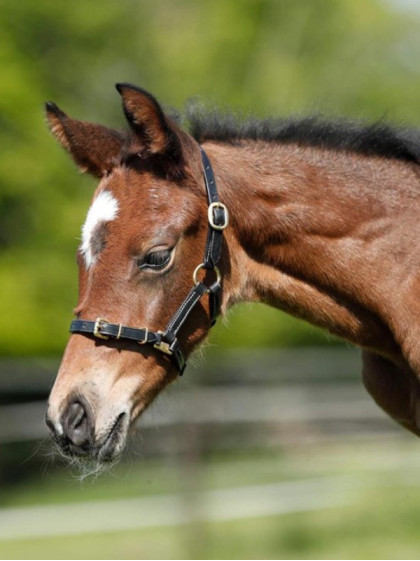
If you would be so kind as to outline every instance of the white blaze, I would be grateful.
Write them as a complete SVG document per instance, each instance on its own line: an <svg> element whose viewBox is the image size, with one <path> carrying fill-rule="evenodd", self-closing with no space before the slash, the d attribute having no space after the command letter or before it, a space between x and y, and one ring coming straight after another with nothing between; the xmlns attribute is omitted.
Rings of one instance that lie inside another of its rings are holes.
<svg viewBox="0 0 420 561"><path fill-rule="evenodd" d="M114 220L118 212L118 202L112 194L108 191L105 190L100 192L93 202L88 212L85 223L82 228L82 241L81 248L85 261L86 267L89 268L94 262L94 256L92 252L92 235L98 225L103 222L108 222Z"/></svg>

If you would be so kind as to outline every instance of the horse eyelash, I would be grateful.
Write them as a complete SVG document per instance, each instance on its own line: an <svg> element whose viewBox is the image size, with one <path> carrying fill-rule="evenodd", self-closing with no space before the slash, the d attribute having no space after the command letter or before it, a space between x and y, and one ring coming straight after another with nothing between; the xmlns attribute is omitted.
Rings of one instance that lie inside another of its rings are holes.
<svg viewBox="0 0 420 561"><path fill-rule="evenodd" d="M172 249L163 249L152 252L147 253L144 258L137 260L137 264L139 268L143 270L148 269L158 271L164 269L169 263L171 259L172 253ZM167 252L167 258L161 263L147 262L147 258L149 258L154 255L162 254Z"/></svg>

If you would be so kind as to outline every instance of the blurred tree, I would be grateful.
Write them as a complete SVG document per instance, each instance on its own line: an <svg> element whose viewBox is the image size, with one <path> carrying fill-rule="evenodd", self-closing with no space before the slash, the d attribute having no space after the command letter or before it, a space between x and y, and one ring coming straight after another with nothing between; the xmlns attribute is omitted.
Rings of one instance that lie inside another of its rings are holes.
<svg viewBox="0 0 420 561"><path fill-rule="evenodd" d="M47 132L41 102L51 98L72 115L118 127L124 126L118 97L111 86L118 81L132 81L152 91L162 102L180 107L193 95L247 113L284 115L291 112L320 112L376 119L384 116L417 124L417 94L420 84L418 61L420 46L417 38L418 12L397 12L398 3L369 0L305 0L299 3L291 0L120 0L74 0L70 2L40 0L1 1L0 6L0 143L0 305L0 354L56 353L62 350L67 336L67 323L76 300L76 269L74 261L78 233L91 196L94 180L76 174L74 167ZM214 337L218 344L296 344L324 340L319 331L262 306L250 314L243 310L233 314L230 333L220 326ZM248 322L259 322L258 336L248 341L244 336Z"/></svg>

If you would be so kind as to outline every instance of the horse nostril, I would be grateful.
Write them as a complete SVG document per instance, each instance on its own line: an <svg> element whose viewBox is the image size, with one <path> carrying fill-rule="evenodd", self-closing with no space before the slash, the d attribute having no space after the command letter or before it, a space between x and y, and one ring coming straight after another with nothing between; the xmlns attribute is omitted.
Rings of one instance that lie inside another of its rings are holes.
<svg viewBox="0 0 420 561"><path fill-rule="evenodd" d="M66 436L71 443L80 448L85 447L91 443L92 428L93 429L91 420L90 409L87 403L79 397L70 402L63 414L61 419L64 436Z"/></svg>

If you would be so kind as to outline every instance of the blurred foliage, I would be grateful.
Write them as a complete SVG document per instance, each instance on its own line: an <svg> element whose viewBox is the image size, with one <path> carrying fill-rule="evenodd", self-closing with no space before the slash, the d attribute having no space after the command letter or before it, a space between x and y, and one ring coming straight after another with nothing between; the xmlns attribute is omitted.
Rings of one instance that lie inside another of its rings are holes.
<svg viewBox="0 0 420 561"><path fill-rule="evenodd" d="M120 103L112 84L118 81L129 81L149 89L165 104L181 108L187 99L195 96L258 115L283 115L293 112L318 112L375 119L383 117L418 124L418 92L420 88L418 26L418 13L399 10L399 2L372 0L199 0L98 0L65 2L45 0L0 1L0 144L0 306L0 354L45 354L61 352L67 337L67 324L77 297L75 255L79 233L95 181L79 175L69 160L48 133L44 122L42 102L51 98L72 115L120 128L123 123ZM231 333L221 327L214 337L218 344L297 344L323 340L318 331L262 307L233 317ZM252 321L259 325L251 341L243 336Z"/></svg>

